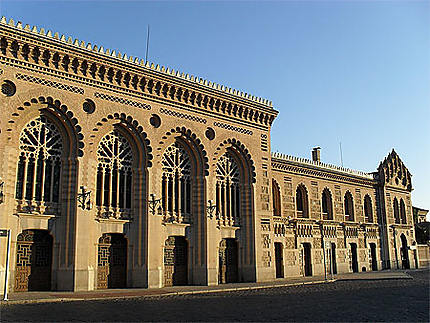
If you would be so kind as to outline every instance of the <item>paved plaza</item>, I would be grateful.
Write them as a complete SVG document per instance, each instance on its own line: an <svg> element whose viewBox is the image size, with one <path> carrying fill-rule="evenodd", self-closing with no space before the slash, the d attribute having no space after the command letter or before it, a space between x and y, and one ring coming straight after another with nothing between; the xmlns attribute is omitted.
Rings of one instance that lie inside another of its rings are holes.
<svg viewBox="0 0 430 323"><path fill-rule="evenodd" d="M1 318L2 322L11 321L42 321L46 322L69 321L122 321L126 322L141 321L374 321L429 322L429 270L420 270L407 272L412 279L401 278L385 279L372 279L372 276L351 276L352 279L343 279L332 283L289 286L285 287L218 292L214 293L149 296L130 298L108 298L104 300L70 301L21 304L2 304Z"/></svg>

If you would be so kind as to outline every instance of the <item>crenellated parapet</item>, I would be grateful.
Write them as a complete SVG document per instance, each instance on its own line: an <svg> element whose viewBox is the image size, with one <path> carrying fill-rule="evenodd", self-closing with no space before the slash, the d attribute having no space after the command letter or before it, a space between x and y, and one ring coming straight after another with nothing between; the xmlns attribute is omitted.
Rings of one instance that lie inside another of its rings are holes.
<svg viewBox="0 0 430 323"><path fill-rule="evenodd" d="M360 183L364 183L372 185L376 183L375 175L372 173L368 173L321 162L317 161L313 161L305 158L296 157L276 152L272 154L272 167L274 170L287 171L321 177L329 178L341 181L350 181Z"/></svg>
<svg viewBox="0 0 430 323"><path fill-rule="evenodd" d="M262 129L268 129L271 125L278 112L272 106L271 101L196 77L167 67L161 66L111 50L55 33L27 25L23 26L21 22L15 23L11 18L9 22L3 16L0 22L1 37L0 44L0 61L10 65L19 66L31 71L35 71L92 86L105 89L136 98L142 98L164 103L168 102L184 109L217 115L221 117Z"/></svg>

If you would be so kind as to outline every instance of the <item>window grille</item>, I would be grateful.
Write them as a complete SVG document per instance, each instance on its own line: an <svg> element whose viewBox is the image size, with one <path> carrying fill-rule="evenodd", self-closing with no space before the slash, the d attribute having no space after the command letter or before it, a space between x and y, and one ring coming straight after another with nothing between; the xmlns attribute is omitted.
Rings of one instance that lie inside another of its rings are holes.
<svg viewBox="0 0 430 323"><path fill-rule="evenodd" d="M131 214L132 202L133 170L132 171L133 159L133 154L131 146L127 139L117 130L113 130L102 138L99 144L97 152L98 162L96 184L96 204L98 208L98 216L105 218L113 217L116 218L130 218Z"/></svg>
<svg viewBox="0 0 430 323"><path fill-rule="evenodd" d="M191 180L191 163L189 155L180 144L174 143L167 148L162 158L162 167L163 171L162 180L162 206L165 219L169 219L173 222L184 223L189 223L191 214L192 189Z"/></svg>
<svg viewBox="0 0 430 323"><path fill-rule="evenodd" d="M216 170L216 176L217 180L216 185L216 198L217 214L219 214L221 224L225 226L231 226L240 225L240 202L241 196L239 167L234 158L228 152L222 155L217 163Z"/></svg>
<svg viewBox="0 0 430 323"><path fill-rule="evenodd" d="M26 200L29 204L58 203L60 194L61 164L61 157L63 149L63 144L62 137L55 124L45 117L40 116L30 122L25 126L20 135L19 142L20 156L18 161L15 198L19 200Z"/></svg>

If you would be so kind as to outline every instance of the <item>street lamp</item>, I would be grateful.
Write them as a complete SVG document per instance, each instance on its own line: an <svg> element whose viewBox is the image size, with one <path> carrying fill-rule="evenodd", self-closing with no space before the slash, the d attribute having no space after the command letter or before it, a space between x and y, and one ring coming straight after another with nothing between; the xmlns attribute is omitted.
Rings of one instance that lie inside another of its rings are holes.
<svg viewBox="0 0 430 323"><path fill-rule="evenodd" d="M213 204L213 200L209 200L209 203L207 207L207 216L211 219L213 218L213 214L217 207L217 205L215 204ZM217 220L218 218L218 212L217 210L215 214L216 218Z"/></svg>
<svg viewBox="0 0 430 323"><path fill-rule="evenodd" d="M0 184L0 203L1 205L4 201L4 191L3 193L4 187L4 181L1 181Z"/></svg>
<svg viewBox="0 0 430 323"><path fill-rule="evenodd" d="M161 216L162 215L161 198L157 199L155 198L155 194L150 194L151 199L148 201L149 203L150 212L154 215L157 213L157 215ZM157 207L158 205L158 209Z"/></svg>
<svg viewBox="0 0 430 323"><path fill-rule="evenodd" d="M87 190L88 189L84 186L80 186L80 188L81 192L77 194L77 198L79 206L80 207L84 210L90 210L92 209L91 196L91 191Z"/></svg>

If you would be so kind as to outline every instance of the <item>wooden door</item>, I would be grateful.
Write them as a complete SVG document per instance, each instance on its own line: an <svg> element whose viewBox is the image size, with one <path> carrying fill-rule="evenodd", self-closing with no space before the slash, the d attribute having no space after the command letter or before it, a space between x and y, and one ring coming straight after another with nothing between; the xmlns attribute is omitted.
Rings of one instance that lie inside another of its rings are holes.
<svg viewBox="0 0 430 323"><path fill-rule="evenodd" d="M127 251L127 241L122 234L103 234L99 240L98 251L97 289L116 288L125 288L126 286Z"/></svg>
<svg viewBox="0 0 430 323"><path fill-rule="evenodd" d="M43 291L50 290L51 286L52 247L52 237L47 231L39 230L24 230L17 238L17 259L15 273L15 291L19 292L24 291Z"/></svg>
<svg viewBox="0 0 430 323"><path fill-rule="evenodd" d="M335 243L331 243L331 256L332 266L333 274L337 274L337 268L336 251L336 245Z"/></svg>
<svg viewBox="0 0 430 323"><path fill-rule="evenodd" d="M311 251L311 247L310 243L305 243L303 244L304 252L304 260L305 272L305 276L312 276L312 266Z"/></svg>
<svg viewBox="0 0 430 323"><path fill-rule="evenodd" d="M235 239L222 239L220 243L219 252L219 284L238 282L238 252L237 243Z"/></svg>
<svg viewBox="0 0 430 323"><path fill-rule="evenodd" d="M352 264L351 262L352 267L352 271L354 272L358 272L358 260L357 249L357 245L354 243L352 243L350 244L351 248L351 258Z"/></svg>
<svg viewBox="0 0 430 323"><path fill-rule="evenodd" d="M377 271L377 259L376 248L376 244L372 243L370 244L371 256L371 267L372 271Z"/></svg>
<svg viewBox="0 0 430 323"><path fill-rule="evenodd" d="M167 286L188 285L188 247L187 242L184 237L176 236L171 236L165 241L164 254L164 285Z"/></svg>
<svg viewBox="0 0 430 323"><path fill-rule="evenodd" d="M276 278L284 278L283 258L283 248L282 243L275 243L275 253L276 273Z"/></svg>

